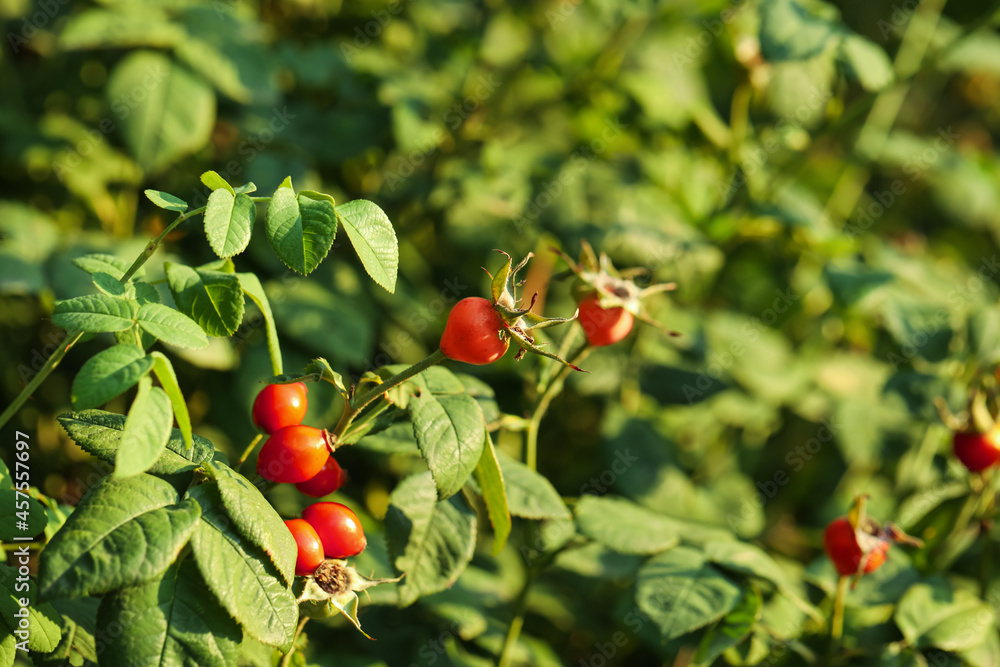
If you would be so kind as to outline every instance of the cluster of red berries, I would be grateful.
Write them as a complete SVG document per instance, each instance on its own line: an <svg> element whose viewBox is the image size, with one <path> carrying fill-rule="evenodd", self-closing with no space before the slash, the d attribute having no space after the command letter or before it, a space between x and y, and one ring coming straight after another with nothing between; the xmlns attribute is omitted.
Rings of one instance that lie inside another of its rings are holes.
<svg viewBox="0 0 1000 667"><path fill-rule="evenodd" d="M508 351L510 339L502 334L509 326L490 300L479 297L467 297L456 304L449 315L440 343L441 350L450 359L477 365L491 364ZM599 296L595 293L579 302L579 320L590 344L596 347L610 345L622 340L631 330L634 320L633 315L621 307L603 308L599 305Z"/></svg>
<svg viewBox="0 0 1000 667"><path fill-rule="evenodd" d="M318 499L334 492L346 482L346 474L331 454L328 446L329 434L324 430L300 424L307 411L307 386L302 382L286 384L271 384L264 387L255 399L252 412L254 424L269 435L257 458L257 472L262 478L279 483L293 483L301 493ZM325 558L346 558L360 553L366 548L366 540L358 517L347 507L337 502L318 502L306 508L301 519L293 519L285 522L297 544L296 574L307 576L312 574Z"/></svg>

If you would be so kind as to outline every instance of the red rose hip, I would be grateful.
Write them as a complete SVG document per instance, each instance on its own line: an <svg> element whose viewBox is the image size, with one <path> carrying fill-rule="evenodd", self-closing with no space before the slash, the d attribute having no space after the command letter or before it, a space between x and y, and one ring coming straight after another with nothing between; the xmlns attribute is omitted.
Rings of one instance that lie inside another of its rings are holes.
<svg viewBox="0 0 1000 667"><path fill-rule="evenodd" d="M307 389L303 381L289 384L268 384L258 393L253 405L252 415L254 424L261 430L268 434L272 434L283 427L300 424L307 411Z"/></svg>
<svg viewBox="0 0 1000 667"><path fill-rule="evenodd" d="M284 522L294 538L297 546L297 554L295 568L295 575L310 576L324 560L324 553L323 546L315 530L309 523L302 519L293 519Z"/></svg>
<svg viewBox="0 0 1000 667"><path fill-rule="evenodd" d="M955 432L953 439L953 450L956 456L968 470L975 472L981 471L996 465L1000 459L1000 430L996 429L985 434L965 432Z"/></svg>
<svg viewBox="0 0 1000 667"><path fill-rule="evenodd" d="M631 331L634 321L634 316L622 307L602 308L597 294L592 294L580 301L578 319L590 344L594 346L607 346L620 341Z"/></svg>
<svg viewBox="0 0 1000 667"><path fill-rule="evenodd" d="M257 463L257 471L263 479L283 483L297 483L309 480L320 472L330 455L328 444L328 434L325 430L303 425L291 425L278 430L266 440L258 456Z"/></svg>
<svg viewBox="0 0 1000 667"><path fill-rule="evenodd" d="M842 517L835 520L828 525L824 533L824 544L825 550L839 573L843 576L856 574L864 555L862 548L858 543L855 531L846 517ZM867 574L875 571L884 564L890 543L880 540L869 554L863 572Z"/></svg>
<svg viewBox="0 0 1000 667"><path fill-rule="evenodd" d="M440 343L440 348L447 358L475 365L483 365L493 363L505 354L509 346L509 337L505 334L507 326L500 314L495 310L491 301L480 297L468 297L456 303L449 315Z"/></svg>
<svg viewBox="0 0 1000 667"><path fill-rule="evenodd" d="M362 553L366 546L366 541L360 521L351 509L339 503L331 502L319 502L311 505L303 511L303 517L315 530L323 545L325 555L330 558L342 559Z"/></svg>
<svg viewBox="0 0 1000 667"><path fill-rule="evenodd" d="M296 488L304 494L315 498L319 498L334 492L346 482L347 474L336 461L333 456L330 456L316 475L305 481L296 483Z"/></svg>

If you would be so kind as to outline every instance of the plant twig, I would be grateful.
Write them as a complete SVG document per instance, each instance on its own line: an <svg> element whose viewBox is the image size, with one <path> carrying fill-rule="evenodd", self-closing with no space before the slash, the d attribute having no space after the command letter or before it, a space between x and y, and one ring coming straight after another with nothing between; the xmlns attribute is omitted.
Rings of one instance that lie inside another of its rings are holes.
<svg viewBox="0 0 1000 667"><path fill-rule="evenodd" d="M303 616L297 627L296 631L294 635L292 645L288 652L283 657L280 664L280 667L288 667L291 663L291 659L296 651L295 645L309 618L308 616Z"/></svg>
<svg viewBox="0 0 1000 667"><path fill-rule="evenodd" d="M562 390L564 381L572 370L572 366L564 366L556 376L549 381L533 410L527 429L525 462L530 469L537 470L537 457L538 435L541 421L545 415L552 401ZM573 358L570 363L578 366L591 352L594 348L586 343Z"/></svg>
<svg viewBox="0 0 1000 667"><path fill-rule="evenodd" d="M334 429L330 433L335 445L361 411L380 396L414 376L434 365L443 362L446 358L441 350L437 349L426 358L407 368L377 385L367 392L347 402L345 409Z"/></svg>

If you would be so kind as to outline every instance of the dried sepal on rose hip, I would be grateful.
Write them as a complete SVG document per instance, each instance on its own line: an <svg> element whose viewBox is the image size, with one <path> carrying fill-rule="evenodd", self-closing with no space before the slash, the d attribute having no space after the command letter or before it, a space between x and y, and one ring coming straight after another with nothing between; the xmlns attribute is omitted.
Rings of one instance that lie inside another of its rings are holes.
<svg viewBox="0 0 1000 667"><path fill-rule="evenodd" d="M531 311L538 294L533 295L526 308L517 298L516 289L522 284L517 282L516 275L534 254L530 253L515 267L509 254L499 250L507 259L506 264L495 275L490 273L492 300L479 297L468 297L458 302L451 311L439 345L446 358L478 365L493 363L505 354L512 341L519 349L514 360L519 360L528 352L551 358L577 370L581 369L536 344L531 331L568 322L576 318L576 313L570 318L546 318Z"/></svg>
<svg viewBox="0 0 1000 667"><path fill-rule="evenodd" d="M329 559L322 562L309 577L297 577L293 585L293 590L302 615L312 618L326 618L337 613L342 614L351 621L362 634L371 639L361 628L357 615L358 601L357 593L382 584L399 582L403 576L392 578L370 579L361 574L344 560L338 559Z"/></svg>
<svg viewBox="0 0 1000 667"><path fill-rule="evenodd" d="M891 545L895 543L904 543L920 547L923 542L906 534L892 523L883 525L867 515L865 509L867 496L859 496L848 515L834 520L824 530L824 548L839 574L844 577L852 577L852 588L861 577L877 570L885 563Z"/></svg>
<svg viewBox="0 0 1000 667"><path fill-rule="evenodd" d="M605 253L597 255L590 244L584 240L581 244L581 259L577 262L557 248L551 248L566 261L570 270L578 278L573 290L579 305L579 320L590 345L597 347L611 345L625 338L631 330L635 319L639 319L674 336L678 334L665 328L646 314L642 307L642 299L652 294L675 289L675 283L655 284L641 287L631 279L635 276L647 273L645 269L616 270Z"/></svg>

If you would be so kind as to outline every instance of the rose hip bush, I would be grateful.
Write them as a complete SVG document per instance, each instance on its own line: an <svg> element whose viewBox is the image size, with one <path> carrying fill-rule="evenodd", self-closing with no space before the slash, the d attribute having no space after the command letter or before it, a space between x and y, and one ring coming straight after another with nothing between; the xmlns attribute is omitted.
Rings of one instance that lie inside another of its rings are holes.
<svg viewBox="0 0 1000 667"><path fill-rule="evenodd" d="M1000 653L997 494L1000 484L1000 321L997 244L1000 53L994 3L651 2L413 3L121 2L0 2L6 45L0 56L0 409L0 666L15 665L951 665L994 666Z"/></svg>

